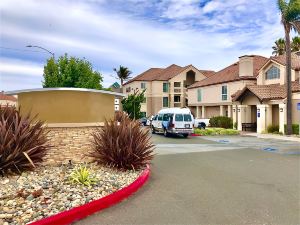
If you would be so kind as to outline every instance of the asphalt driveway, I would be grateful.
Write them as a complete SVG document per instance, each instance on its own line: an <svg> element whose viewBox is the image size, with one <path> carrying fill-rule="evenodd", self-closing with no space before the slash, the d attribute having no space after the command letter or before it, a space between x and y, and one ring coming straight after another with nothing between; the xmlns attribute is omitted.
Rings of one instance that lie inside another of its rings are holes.
<svg viewBox="0 0 300 225"><path fill-rule="evenodd" d="M288 142L272 142L272 140L261 140L254 137L248 138L235 137L193 138L187 140L180 138L164 140L164 137L155 135L153 139L158 146L156 152L158 153L153 162L151 176L148 183L135 194L121 203L78 222L75 224L204 224L300 224L300 156L297 152L300 143ZM263 149L271 144L271 149L277 149L271 151Z"/></svg>

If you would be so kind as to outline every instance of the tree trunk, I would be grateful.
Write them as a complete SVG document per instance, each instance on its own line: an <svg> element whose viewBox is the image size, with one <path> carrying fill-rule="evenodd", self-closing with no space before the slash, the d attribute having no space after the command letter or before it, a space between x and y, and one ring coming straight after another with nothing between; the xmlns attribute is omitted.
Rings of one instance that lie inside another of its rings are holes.
<svg viewBox="0 0 300 225"><path fill-rule="evenodd" d="M287 129L286 133L287 135L291 135L292 133L292 104L291 99L292 95L291 88L291 53L290 38L289 31L290 33L290 28L289 24L287 24L283 27L285 27L285 33L286 51L286 82L287 100Z"/></svg>

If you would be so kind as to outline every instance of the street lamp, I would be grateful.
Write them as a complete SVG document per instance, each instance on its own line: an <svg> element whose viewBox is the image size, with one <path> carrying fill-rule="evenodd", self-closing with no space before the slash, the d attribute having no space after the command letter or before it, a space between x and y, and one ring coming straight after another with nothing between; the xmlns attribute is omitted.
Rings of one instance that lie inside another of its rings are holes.
<svg viewBox="0 0 300 225"><path fill-rule="evenodd" d="M39 48L43 50L48 52L48 53L52 55L53 59L55 55L54 54L54 53L42 47L38 46L27 45L26 47L32 47Z"/></svg>

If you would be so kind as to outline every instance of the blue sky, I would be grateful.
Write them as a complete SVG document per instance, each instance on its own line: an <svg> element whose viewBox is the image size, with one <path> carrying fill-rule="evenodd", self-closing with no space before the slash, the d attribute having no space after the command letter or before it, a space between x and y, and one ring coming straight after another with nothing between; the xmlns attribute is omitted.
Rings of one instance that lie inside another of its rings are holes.
<svg viewBox="0 0 300 225"><path fill-rule="evenodd" d="M183 66L192 64L200 69L218 70L236 61L239 56L246 54L258 54L269 57L272 51L271 47L276 39L283 37L283 29L280 23L280 17L275 0L151 0L92 0L88 1L64 0L18 0L0 0L0 90L10 90L41 87L43 66L50 54L37 49L24 47L28 45L37 45L46 48L55 53L56 57L67 53L72 56L84 57L92 63L95 70L100 71L104 77L104 86L108 86L115 81L113 68L122 65L127 66L135 76L151 67L165 67L173 63Z"/></svg>

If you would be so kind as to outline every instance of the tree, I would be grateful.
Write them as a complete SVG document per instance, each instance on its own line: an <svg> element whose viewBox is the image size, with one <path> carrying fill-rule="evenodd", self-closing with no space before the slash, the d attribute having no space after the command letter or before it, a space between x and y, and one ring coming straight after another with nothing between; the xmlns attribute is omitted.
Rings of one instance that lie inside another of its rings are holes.
<svg viewBox="0 0 300 225"><path fill-rule="evenodd" d="M283 38L279 38L279 39L275 41L275 45L271 48L273 49L272 55L278 56L280 55L284 55L285 53L285 40ZM295 52L300 51L300 37L298 36L294 36L296 37L293 37L291 45L291 52Z"/></svg>
<svg viewBox="0 0 300 225"><path fill-rule="evenodd" d="M93 70L91 63L86 60L73 57L69 57L66 53L65 55L60 57L57 61L52 57L47 60L47 64L44 67L44 72L43 77L44 75L43 86L44 88L49 87L70 87L83 88L98 89L102 89L101 83L103 79L100 73Z"/></svg>
<svg viewBox="0 0 300 225"><path fill-rule="evenodd" d="M119 69L114 68L113 70L117 73L117 76L119 80L120 78L121 86L123 86L124 81L125 81L131 78L130 75L132 72L126 67L124 67L120 65L119 68Z"/></svg>
<svg viewBox="0 0 300 225"><path fill-rule="evenodd" d="M298 0L289 0L287 3L286 0L278 0L278 6L280 10L281 14L281 24L282 22L284 29L285 33L286 61L286 72L287 100L287 134L290 135L292 134L292 106L291 97L292 93L291 92L291 51L290 36L290 32L294 27L295 31L298 28L294 25L299 23L300 19L300 1Z"/></svg>
<svg viewBox="0 0 300 225"><path fill-rule="evenodd" d="M273 50L272 55L278 56L279 55L283 55L285 52L285 42L283 38L279 38L279 39L275 41L275 46L272 47Z"/></svg>
<svg viewBox="0 0 300 225"><path fill-rule="evenodd" d="M140 112L141 107L141 103L143 103L146 99L144 95L145 91L144 89L142 92L135 91L134 94L128 95L128 97L123 99L122 98L121 104L122 102L123 111L124 111L128 114L131 119L138 119L142 117L141 110Z"/></svg>
<svg viewBox="0 0 300 225"><path fill-rule="evenodd" d="M291 50L293 52L295 52L300 51L300 36L296 36L292 39Z"/></svg>

